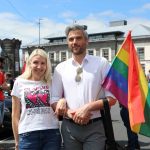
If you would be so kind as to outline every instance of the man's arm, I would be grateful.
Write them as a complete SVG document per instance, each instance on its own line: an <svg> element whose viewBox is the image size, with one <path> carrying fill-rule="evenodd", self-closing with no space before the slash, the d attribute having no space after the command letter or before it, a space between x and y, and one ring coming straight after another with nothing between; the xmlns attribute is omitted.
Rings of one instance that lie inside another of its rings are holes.
<svg viewBox="0 0 150 150"><path fill-rule="evenodd" d="M103 109L103 99L98 99L100 100L90 102L87 104L86 104L75 111L73 118L74 121L79 124L84 124L88 123L89 119L90 120L92 110L93 111ZM116 103L116 99L115 99L112 97L107 97L108 101L110 106L112 106Z"/></svg>

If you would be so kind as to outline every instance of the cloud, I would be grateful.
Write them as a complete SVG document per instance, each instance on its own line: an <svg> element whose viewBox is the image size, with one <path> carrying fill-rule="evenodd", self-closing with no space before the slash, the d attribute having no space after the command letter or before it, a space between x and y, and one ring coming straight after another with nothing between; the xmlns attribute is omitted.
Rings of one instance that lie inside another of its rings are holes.
<svg viewBox="0 0 150 150"><path fill-rule="evenodd" d="M14 39L12 38L18 39L22 41L22 45L24 45L29 44L34 42L32 41L37 41L36 43L38 42L39 38L39 23L38 25L39 20L35 20L34 22L28 22L20 19L18 16L11 13L0 13L0 20L4 20L0 22L0 39L6 39L4 38ZM51 20L50 20L46 18L42 18L42 19L40 22L40 34L41 38L45 37L55 32L60 32L63 28L64 30L64 25L60 23L56 23Z"/></svg>
<svg viewBox="0 0 150 150"><path fill-rule="evenodd" d="M57 22L46 17L41 19L40 24L40 35L42 40L45 37L60 36L64 35L64 32L65 28L68 24L72 24L74 20L73 20L71 16L72 15L76 18L76 22L80 24L87 25L88 27L88 32L91 33L104 32L104 30L108 27L108 23L113 20L124 20L125 16L122 14L114 12L110 10L98 13L91 13L85 17L83 18L77 18L77 14L71 11L67 11L61 14L64 18L64 22ZM39 40L39 26L38 24L39 20L34 20L34 22L25 21L23 20L17 15L10 13L4 12L6 13L0 13L0 20L2 20L0 24L0 39L9 38L11 39L14 38L18 39L22 41L22 46L27 45L31 43L35 43L37 44ZM144 24L150 26L150 22L148 19L138 18L128 17L128 24ZM147 7L148 9L148 4Z"/></svg>
<svg viewBox="0 0 150 150"><path fill-rule="evenodd" d="M150 10L150 3L147 3L142 6L142 7L131 10L130 12L134 14L144 13L149 10Z"/></svg>
<svg viewBox="0 0 150 150"><path fill-rule="evenodd" d="M60 16L64 18L73 18L77 16L75 12L71 11L67 11L62 13L61 14Z"/></svg>
<svg viewBox="0 0 150 150"><path fill-rule="evenodd" d="M128 24L136 25L141 24L145 25L150 27L150 20L148 19L136 17L132 18L129 18L128 20Z"/></svg>
<svg viewBox="0 0 150 150"><path fill-rule="evenodd" d="M1 13L0 16L0 20L2 20L4 21L1 21L0 28L0 36L1 34L0 38L2 39L7 38L14 38L18 39L23 40L23 43L29 41L30 39L38 34L36 24L28 22L26 22L22 21L19 17L11 13Z"/></svg>

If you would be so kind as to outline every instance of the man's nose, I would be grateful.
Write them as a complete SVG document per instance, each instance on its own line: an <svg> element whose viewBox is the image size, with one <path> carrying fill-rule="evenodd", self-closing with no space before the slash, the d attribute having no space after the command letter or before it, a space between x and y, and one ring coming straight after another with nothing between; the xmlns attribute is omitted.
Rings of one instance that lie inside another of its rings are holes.
<svg viewBox="0 0 150 150"><path fill-rule="evenodd" d="M73 43L76 43L77 41L77 39L75 37L73 40Z"/></svg>

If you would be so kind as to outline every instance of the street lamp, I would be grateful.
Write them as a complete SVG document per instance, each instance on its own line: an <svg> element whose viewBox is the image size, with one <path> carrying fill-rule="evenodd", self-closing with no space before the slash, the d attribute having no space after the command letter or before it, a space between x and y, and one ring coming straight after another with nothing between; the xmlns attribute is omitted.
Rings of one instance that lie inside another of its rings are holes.
<svg viewBox="0 0 150 150"><path fill-rule="evenodd" d="M39 18L39 23L38 21L39 29L39 48L40 46L40 32L41 20L43 19Z"/></svg>

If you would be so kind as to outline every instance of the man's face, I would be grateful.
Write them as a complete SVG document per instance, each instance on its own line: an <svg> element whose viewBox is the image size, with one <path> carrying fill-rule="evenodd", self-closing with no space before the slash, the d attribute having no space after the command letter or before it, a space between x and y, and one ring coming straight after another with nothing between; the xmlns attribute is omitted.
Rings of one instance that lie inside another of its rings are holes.
<svg viewBox="0 0 150 150"><path fill-rule="evenodd" d="M74 30L76 31L71 31L69 32L67 40L69 49L71 50L74 55L78 55L86 53L86 49L88 42L88 41L84 36L82 31L80 30Z"/></svg>

